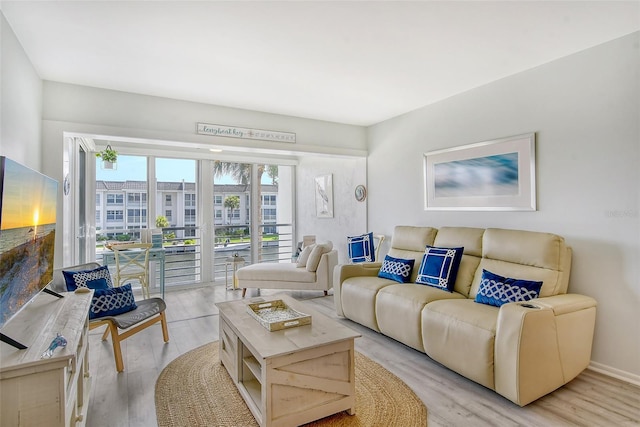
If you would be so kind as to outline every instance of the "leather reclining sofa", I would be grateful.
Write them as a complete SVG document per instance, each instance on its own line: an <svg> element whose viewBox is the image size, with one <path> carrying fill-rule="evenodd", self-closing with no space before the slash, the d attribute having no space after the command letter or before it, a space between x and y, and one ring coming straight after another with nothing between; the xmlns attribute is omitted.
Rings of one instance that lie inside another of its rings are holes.
<svg viewBox="0 0 640 427"><path fill-rule="evenodd" d="M381 263L350 264L338 265L334 271L334 299L337 313L414 348L456 372L496 392L520 406L524 406L569 382L588 366L590 361L596 313L596 301L590 297L567 293L572 253L562 237L547 233L488 228L444 227L439 229L428 227L396 226L388 256L403 259L415 259L409 283L402 283L378 276ZM415 283L426 245L449 248L464 247L453 292ZM523 302L512 302L497 306L474 302L482 279L483 269L504 277L543 282L538 298Z"/></svg>

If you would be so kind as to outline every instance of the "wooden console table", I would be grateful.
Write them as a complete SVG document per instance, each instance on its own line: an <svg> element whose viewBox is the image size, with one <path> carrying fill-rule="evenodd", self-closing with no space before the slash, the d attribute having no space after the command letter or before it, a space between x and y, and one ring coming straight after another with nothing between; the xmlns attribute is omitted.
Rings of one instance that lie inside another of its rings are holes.
<svg viewBox="0 0 640 427"><path fill-rule="evenodd" d="M355 414L355 386L354 341L360 334L314 310L309 306L286 295L217 303L220 314L220 358L259 425L263 427L301 425L343 411ZM267 301L281 299L293 309L312 316L312 324L278 331L270 332L249 315L246 310L247 304Z"/></svg>
<svg viewBox="0 0 640 427"><path fill-rule="evenodd" d="M91 385L88 355L88 314L93 292L80 294L63 293L64 298L60 299L42 292L2 328L2 332L25 345L27 349L19 350L5 343L0 343L0 426L85 426ZM42 355L59 332L68 340L66 347L56 349L51 358L40 359Z"/></svg>

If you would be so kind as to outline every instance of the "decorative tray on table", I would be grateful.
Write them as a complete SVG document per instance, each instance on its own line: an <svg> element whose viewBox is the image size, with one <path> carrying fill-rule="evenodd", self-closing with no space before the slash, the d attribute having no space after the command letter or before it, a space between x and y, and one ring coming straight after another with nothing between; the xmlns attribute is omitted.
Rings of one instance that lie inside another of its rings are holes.
<svg viewBox="0 0 640 427"><path fill-rule="evenodd" d="M288 306L281 300L270 301L248 304L247 309L248 313L253 317L264 327L270 331L274 331L311 324L311 316L297 311Z"/></svg>

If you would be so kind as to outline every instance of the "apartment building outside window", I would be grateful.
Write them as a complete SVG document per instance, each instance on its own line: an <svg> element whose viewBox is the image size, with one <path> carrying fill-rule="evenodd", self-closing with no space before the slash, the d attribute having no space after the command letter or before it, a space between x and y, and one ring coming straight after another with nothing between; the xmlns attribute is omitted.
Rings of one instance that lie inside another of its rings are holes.
<svg viewBox="0 0 640 427"><path fill-rule="evenodd" d="M196 221L196 209L185 209L185 215L184 220L185 218L185 224L192 225L194 225Z"/></svg>
<svg viewBox="0 0 640 427"><path fill-rule="evenodd" d="M135 193L128 193L127 197L127 201L130 205L132 203L136 203L138 204L142 203L146 204L147 200L147 196L146 192L142 193L137 192Z"/></svg>
<svg viewBox="0 0 640 427"><path fill-rule="evenodd" d="M147 209L127 209L127 224L140 224L146 226L147 218ZM140 228L146 228L145 226Z"/></svg>
<svg viewBox="0 0 640 427"><path fill-rule="evenodd" d="M106 218L107 222L118 222L123 221L124 217L123 212L122 210L107 210L106 213Z"/></svg>
<svg viewBox="0 0 640 427"><path fill-rule="evenodd" d="M107 206L119 205L123 205L124 203L124 194L108 194L106 195L107 199L106 200Z"/></svg>

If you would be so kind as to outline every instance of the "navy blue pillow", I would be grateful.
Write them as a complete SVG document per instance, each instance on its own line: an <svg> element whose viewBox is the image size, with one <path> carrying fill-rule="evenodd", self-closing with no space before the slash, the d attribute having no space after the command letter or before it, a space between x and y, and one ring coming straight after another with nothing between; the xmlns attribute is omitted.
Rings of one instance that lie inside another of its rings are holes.
<svg viewBox="0 0 640 427"><path fill-rule="evenodd" d="M92 270L72 271L62 271L66 283L67 291L72 292L79 287L87 287L93 289L105 288L104 287L105 282L107 288L111 288L112 286L111 276L107 266L102 266Z"/></svg>
<svg viewBox="0 0 640 427"><path fill-rule="evenodd" d="M499 307L504 304L513 302L528 301L538 297L543 281L532 281L520 279L506 278L483 269L479 290L475 298L475 302L491 305Z"/></svg>
<svg viewBox="0 0 640 427"><path fill-rule="evenodd" d="M404 259L396 258L386 255L380 270L379 269L378 277L393 280L401 283L405 283L409 282L411 274L415 261L414 259Z"/></svg>
<svg viewBox="0 0 640 427"><path fill-rule="evenodd" d="M464 248L463 247L449 248L426 246L419 272L417 276L416 283L432 286L447 291L452 292L454 287Z"/></svg>
<svg viewBox="0 0 640 427"><path fill-rule="evenodd" d="M95 289L90 309L89 318L92 319L108 316L113 316L133 310L137 308L130 284L127 284L120 287L103 289Z"/></svg>
<svg viewBox="0 0 640 427"><path fill-rule="evenodd" d="M353 263L366 262L374 262L375 258L373 232L357 236L347 237L348 253L349 260Z"/></svg>

